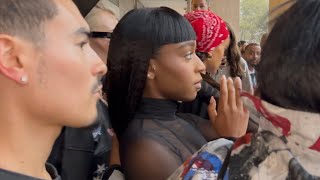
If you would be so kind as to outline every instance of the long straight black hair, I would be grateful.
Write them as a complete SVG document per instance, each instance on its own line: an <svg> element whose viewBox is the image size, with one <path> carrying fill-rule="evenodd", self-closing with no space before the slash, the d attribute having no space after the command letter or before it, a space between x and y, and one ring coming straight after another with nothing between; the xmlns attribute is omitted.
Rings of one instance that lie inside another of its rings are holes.
<svg viewBox="0 0 320 180"><path fill-rule="evenodd" d="M132 119L141 101L146 81L148 68L150 59L156 57L159 50L163 45L188 41L196 39L195 32L187 20L177 12L167 7L161 7L159 8L145 8L132 10L123 17L115 28L111 38L107 62L108 70L108 77L106 83L103 85L107 87L107 92L110 116L113 128L120 139L125 130Z"/></svg>

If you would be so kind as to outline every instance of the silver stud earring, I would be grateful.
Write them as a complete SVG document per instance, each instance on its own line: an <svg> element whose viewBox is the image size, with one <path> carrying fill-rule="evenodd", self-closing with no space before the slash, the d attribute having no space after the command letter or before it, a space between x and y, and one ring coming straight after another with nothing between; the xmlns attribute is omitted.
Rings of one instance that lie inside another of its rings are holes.
<svg viewBox="0 0 320 180"><path fill-rule="evenodd" d="M147 77L150 78L152 76L149 74L147 74Z"/></svg>
<svg viewBox="0 0 320 180"><path fill-rule="evenodd" d="M28 77L26 76L22 76L20 79L21 83L26 84L28 81Z"/></svg>

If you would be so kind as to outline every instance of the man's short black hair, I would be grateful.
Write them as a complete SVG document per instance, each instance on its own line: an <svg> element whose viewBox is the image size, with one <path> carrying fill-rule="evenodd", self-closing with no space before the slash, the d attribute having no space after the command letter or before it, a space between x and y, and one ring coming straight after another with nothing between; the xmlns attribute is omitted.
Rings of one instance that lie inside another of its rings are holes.
<svg viewBox="0 0 320 180"><path fill-rule="evenodd" d="M239 47L244 44L248 42L245 42L247 41L241 40L237 43L238 47Z"/></svg>

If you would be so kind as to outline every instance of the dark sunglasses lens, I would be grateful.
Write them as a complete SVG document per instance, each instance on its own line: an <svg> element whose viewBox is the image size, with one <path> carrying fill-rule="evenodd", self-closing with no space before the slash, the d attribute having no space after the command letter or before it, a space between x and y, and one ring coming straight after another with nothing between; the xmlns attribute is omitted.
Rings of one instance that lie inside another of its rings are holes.
<svg viewBox="0 0 320 180"><path fill-rule="evenodd" d="M91 32L90 35L91 38L111 38L112 33L110 32Z"/></svg>

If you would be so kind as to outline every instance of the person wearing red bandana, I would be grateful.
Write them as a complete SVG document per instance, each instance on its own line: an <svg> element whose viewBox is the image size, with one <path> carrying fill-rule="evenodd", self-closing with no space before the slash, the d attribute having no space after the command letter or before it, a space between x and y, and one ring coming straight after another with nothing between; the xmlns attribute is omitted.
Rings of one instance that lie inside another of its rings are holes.
<svg viewBox="0 0 320 180"><path fill-rule="evenodd" d="M228 48L230 41L229 36L229 32L225 23L221 18L212 12L201 10L197 10L199 11L194 11L185 15L185 17L189 21L193 28L196 33L197 39L197 43L196 50L197 54L206 66L206 70L208 73L215 74L217 71L220 65L224 55L224 51Z"/></svg>
<svg viewBox="0 0 320 180"><path fill-rule="evenodd" d="M224 57L224 53L229 46L230 42L229 32L225 22L224 23L223 19L211 11L198 10L186 14L185 18L189 21L195 32L197 37L196 42L196 53L205 65L207 74L211 76L216 74L221 64ZM206 119L209 119L208 112L207 110L211 96L215 97L217 99L220 95L218 90L212 87L207 83L203 81L201 90L198 93L196 99L190 102L185 102L180 104L179 111L186 113L190 113L195 114Z"/></svg>

